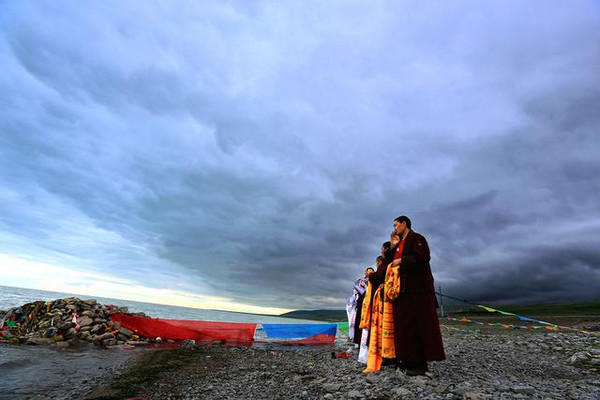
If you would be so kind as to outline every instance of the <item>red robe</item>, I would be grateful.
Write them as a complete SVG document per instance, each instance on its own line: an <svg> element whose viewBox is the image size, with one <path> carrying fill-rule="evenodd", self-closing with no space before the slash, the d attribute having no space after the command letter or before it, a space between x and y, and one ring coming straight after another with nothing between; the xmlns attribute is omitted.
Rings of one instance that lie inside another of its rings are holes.
<svg viewBox="0 0 600 400"><path fill-rule="evenodd" d="M421 363L427 361L439 361L444 360L445 356L437 312L433 278L429 262L431 257L426 239L420 234L409 230L402 252L400 268L401 291L394 303L395 342L396 356L397 360L412 363Z"/></svg>

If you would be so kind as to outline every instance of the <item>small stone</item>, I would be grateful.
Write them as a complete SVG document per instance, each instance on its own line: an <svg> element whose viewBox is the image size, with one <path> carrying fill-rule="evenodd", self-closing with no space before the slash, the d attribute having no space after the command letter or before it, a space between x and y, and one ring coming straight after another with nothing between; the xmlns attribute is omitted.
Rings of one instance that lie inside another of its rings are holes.
<svg viewBox="0 0 600 400"><path fill-rule="evenodd" d="M535 392L535 388L531 386L511 386L511 390L516 393L525 394L534 394Z"/></svg>
<svg viewBox="0 0 600 400"><path fill-rule="evenodd" d="M343 385L339 384L325 383L327 384L323 384L322 387L325 391L330 392L335 392L340 390L342 386Z"/></svg>
<svg viewBox="0 0 600 400"><path fill-rule="evenodd" d="M568 360L568 361L571 365L575 364L579 362L586 361L590 358L589 355L583 352L579 352L571 356Z"/></svg>
<svg viewBox="0 0 600 400"><path fill-rule="evenodd" d="M65 331L72 327L72 323L70 321L68 322L64 322L58 325L58 329L61 331Z"/></svg>
<svg viewBox="0 0 600 400"><path fill-rule="evenodd" d="M81 327L88 326L93 324L93 319L87 316L84 316L79 319L78 318L78 323Z"/></svg>
<svg viewBox="0 0 600 400"><path fill-rule="evenodd" d="M139 346L145 345L149 344L145 341L137 340L129 340L125 342L127 343L126 344L134 346Z"/></svg>
<svg viewBox="0 0 600 400"><path fill-rule="evenodd" d="M75 337L77 335L77 331L73 328L69 328L64 334L64 337L68 339Z"/></svg>
<svg viewBox="0 0 600 400"><path fill-rule="evenodd" d="M180 346L181 349L190 350L198 350L199 348L200 347L196 344L195 340L189 339L185 340L184 340Z"/></svg>
<svg viewBox="0 0 600 400"><path fill-rule="evenodd" d="M485 400L485 396L483 394L479 393L471 392L467 392L466 394L465 392L464 398L467 400Z"/></svg>
<svg viewBox="0 0 600 400"><path fill-rule="evenodd" d="M108 339L112 339L115 337L113 333L108 332L106 333L105 333L94 338L96 339L93 340L98 341L103 341Z"/></svg>
<svg viewBox="0 0 600 400"><path fill-rule="evenodd" d="M427 377L423 376L416 376L411 379L412 382L422 386L427 384L429 380Z"/></svg>
<svg viewBox="0 0 600 400"><path fill-rule="evenodd" d="M371 383L375 383L379 382L380 378L375 374L369 374L368 376L367 374L366 380Z"/></svg>
<svg viewBox="0 0 600 400"><path fill-rule="evenodd" d="M132 336L133 334L134 333L130 330L126 328L122 327L120 327L120 333L128 337Z"/></svg>
<svg viewBox="0 0 600 400"><path fill-rule="evenodd" d="M89 331L93 334L100 334L100 333L105 331L106 330L106 326L103 324L100 324L93 326L93 328Z"/></svg>
<svg viewBox="0 0 600 400"><path fill-rule="evenodd" d="M326 395L325 393L324 399L333 399L334 397L331 393L327 393Z"/></svg>
<svg viewBox="0 0 600 400"><path fill-rule="evenodd" d="M402 398L404 397L408 397L412 396L412 392L409 390L403 387L395 389L394 393Z"/></svg>
<svg viewBox="0 0 600 400"><path fill-rule="evenodd" d="M54 340L50 338L31 337L30 336L25 343L29 345L49 345L54 343Z"/></svg>
<svg viewBox="0 0 600 400"><path fill-rule="evenodd" d="M361 397L361 393L357 390L352 390L348 392L347 397L350 398L357 398Z"/></svg>

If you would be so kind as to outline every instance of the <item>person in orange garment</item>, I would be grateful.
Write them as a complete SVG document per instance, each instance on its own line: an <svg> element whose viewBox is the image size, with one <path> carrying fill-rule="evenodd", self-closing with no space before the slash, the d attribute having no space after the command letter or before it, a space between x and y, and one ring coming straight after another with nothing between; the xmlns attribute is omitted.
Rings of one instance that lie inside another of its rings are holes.
<svg viewBox="0 0 600 400"><path fill-rule="evenodd" d="M364 279L360 279L356 281L354 286L354 290L357 294L356 301L356 311L353 329L354 328L353 343L360 345L361 341L362 333L362 329L360 328L362 311L363 309L363 301L364 301L367 289L368 277L375 270L371 267L366 267Z"/></svg>
<svg viewBox="0 0 600 400"><path fill-rule="evenodd" d="M434 281L430 265L430 252L428 244L424 236L411 229L411 220L406 216L400 216L393 221L394 231L401 237L401 241L396 248L392 266L399 266L400 284L400 293L393 303L395 356L400 368L406 370L407 376L422 375L428 371L427 361L441 361L445 359L445 355L436 308L436 301L434 287Z"/></svg>
<svg viewBox="0 0 600 400"><path fill-rule="evenodd" d="M363 373L378 372L382 366L396 364L396 358L394 348L394 324L393 303L399 292L399 267L393 267L388 261L392 261L395 247L400 241L399 236L393 231L389 241L382 245L382 256L378 256L378 267L376 272L369 275L369 295L373 300L370 314L364 311L365 317L361 322L362 327L370 326L369 335L367 365ZM387 261L384 255L388 257Z"/></svg>

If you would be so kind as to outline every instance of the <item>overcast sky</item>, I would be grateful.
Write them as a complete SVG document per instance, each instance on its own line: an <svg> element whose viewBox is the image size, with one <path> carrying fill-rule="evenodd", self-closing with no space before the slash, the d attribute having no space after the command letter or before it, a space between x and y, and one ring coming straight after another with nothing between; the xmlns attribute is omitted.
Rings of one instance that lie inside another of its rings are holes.
<svg viewBox="0 0 600 400"><path fill-rule="evenodd" d="M108 2L0 2L0 284L216 308L271 312L299 308L342 308L355 278L375 259L397 216L405 213L430 243L435 281L449 294L486 303L597 300L600 263L600 7L598 1L542 1L434 2L408 1Z"/></svg>

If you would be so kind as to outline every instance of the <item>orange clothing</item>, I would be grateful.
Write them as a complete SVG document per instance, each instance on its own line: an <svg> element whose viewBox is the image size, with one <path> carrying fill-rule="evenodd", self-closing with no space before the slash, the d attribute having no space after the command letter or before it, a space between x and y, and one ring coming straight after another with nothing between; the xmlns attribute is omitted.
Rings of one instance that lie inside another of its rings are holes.
<svg viewBox="0 0 600 400"><path fill-rule="evenodd" d="M362 305L362 309L360 322L359 329L369 329L371 322L371 311L370 309L373 286L371 282L369 282L367 288Z"/></svg>

